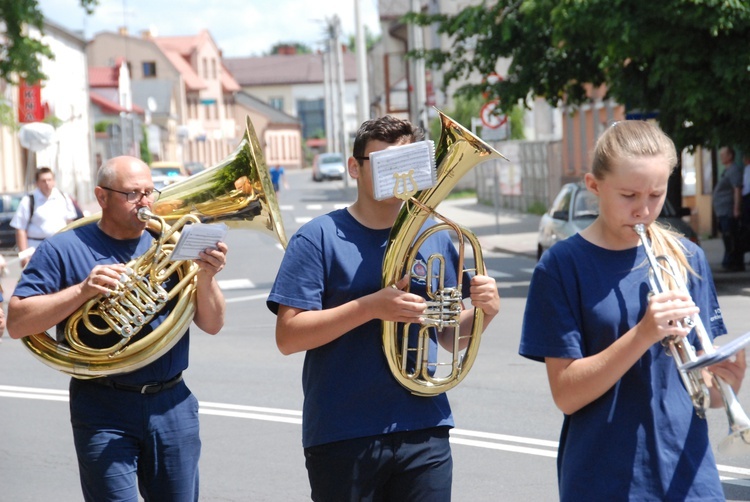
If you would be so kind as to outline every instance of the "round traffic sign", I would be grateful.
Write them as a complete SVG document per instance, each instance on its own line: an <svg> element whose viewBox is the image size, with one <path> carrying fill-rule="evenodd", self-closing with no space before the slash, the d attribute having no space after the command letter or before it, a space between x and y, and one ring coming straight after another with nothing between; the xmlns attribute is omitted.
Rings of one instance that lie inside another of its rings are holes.
<svg viewBox="0 0 750 502"><path fill-rule="evenodd" d="M493 114L494 109L498 106L499 102L497 99L484 104L480 113L480 118L484 126L493 129L501 127L507 120L507 116L503 114L499 115Z"/></svg>

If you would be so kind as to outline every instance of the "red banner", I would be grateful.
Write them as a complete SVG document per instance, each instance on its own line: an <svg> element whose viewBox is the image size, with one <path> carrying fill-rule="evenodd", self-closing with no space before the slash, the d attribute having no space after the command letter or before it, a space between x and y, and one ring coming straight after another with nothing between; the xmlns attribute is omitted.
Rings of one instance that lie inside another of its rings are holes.
<svg viewBox="0 0 750 502"><path fill-rule="evenodd" d="M19 84L19 123L25 123L38 122L43 120L45 116L45 111L41 101L41 87L39 83L32 85L27 84L23 79Z"/></svg>

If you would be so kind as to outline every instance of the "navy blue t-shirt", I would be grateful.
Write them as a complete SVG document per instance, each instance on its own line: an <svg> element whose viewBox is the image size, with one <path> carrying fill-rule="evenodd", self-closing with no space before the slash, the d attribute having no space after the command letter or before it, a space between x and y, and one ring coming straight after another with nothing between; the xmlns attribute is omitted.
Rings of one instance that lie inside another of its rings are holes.
<svg viewBox="0 0 750 502"><path fill-rule="evenodd" d="M601 397L564 419L558 454L558 473L561 501L600 500L725 500L709 441L706 421L697 416L672 358L660 343L655 343L615 385ZM617 251L597 247L577 234L552 247L542 258L533 273L524 318L519 353L524 356L542 362L545 357L578 359L600 353L643 318L647 304L649 268L643 246ZM726 332L709 268L702 249L684 239L689 262L699 277L688 275L688 289L700 311L701 320L712 338ZM688 337L699 348L694 332Z"/></svg>
<svg viewBox="0 0 750 502"><path fill-rule="evenodd" d="M303 446L308 447L343 440L399 431L409 431L454 424L447 396L421 397L412 394L398 383L389 370L382 346L381 321L373 320L354 329L328 344L306 352L302 378L304 394L303 417ZM381 289L383 258L391 230L374 230L361 225L345 208L317 218L303 226L291 239L267 302L269 309L276 313L280 304L305 310L320 310L334 307L375 292ZM425 271L425 258L435 252L446 257L446 286L456 284L457 254L448 232L437 232L421 247L411 271ZM425 288L424 280L412 279L410 292L423 295ZM464 280L464 290L468 292L468 285Z"/></svg>
<svg viewBox="0 0 750 502"><path fill-rule="evenodd" d="M114 239L100 230L95 222L78 228L57 234L44 240L32 256L15 289L13 295L22 298L57 292L84 281L96 265L120 263L125 264L146 252L154 239L148 232L144 232L139 239L121 240ZM167 381L188 367L189 330L182 337L175 346L153 362L133 372L113 376L112 379L122 383L133 384ZM141 337L160 325L169 313L169 305L158 313L148 326L144 327L136 336ZM65 325L65 320L57 326L57 339L62 340Z"/></svg>

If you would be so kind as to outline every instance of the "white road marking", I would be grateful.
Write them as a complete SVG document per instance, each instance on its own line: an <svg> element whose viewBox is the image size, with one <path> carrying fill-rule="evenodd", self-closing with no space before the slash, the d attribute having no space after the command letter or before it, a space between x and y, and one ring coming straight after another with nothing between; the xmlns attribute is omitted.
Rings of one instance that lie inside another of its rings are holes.
<svg viewBox="0 0 750 502"><path fill-rule="evenodd" d="M450 441L454 444L554 458L557 456L558 442L533 438L461 429L452 429ZM301 425L302 421L302 411L296 410L200 401L199 414L254 420L259 420ZM0 397L24 399L68 402L68 390L63 390L0 385ZM750 477L750 469L742 467L723 465L719 464L717 469L724 473ZM734 477L721 475L721 480L744 486L750 486L750 479L738 479Z"/></svg>

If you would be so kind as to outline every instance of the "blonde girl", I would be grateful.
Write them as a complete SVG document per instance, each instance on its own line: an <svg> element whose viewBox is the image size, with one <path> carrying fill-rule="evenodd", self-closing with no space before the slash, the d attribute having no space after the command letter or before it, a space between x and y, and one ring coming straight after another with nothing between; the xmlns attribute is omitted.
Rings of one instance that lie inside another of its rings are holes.
<svg viewBox="0 0 750 502"><path fill-rule="evenodd" d="M726 333L707 261L700 247L655 223L665 200L669 176L677 162L674 144L655 124L639 121L623 121L610 126L596 143L591 172L585 175L586 188L599 198L599 217L583 231L553 246L541 259L532 277L523 325L520 355L545 363L554 402L565 415L558 454L558 476L561 501L600 500L725 500L708 437L706 421L697 416L673 361L660 342L667 336L686 337L700 350L694 334L675 321L698 313L712 337ZM645 252L633 227L639 223L647 226L655 253L673 255L686 279L689 292L669 291L651 296ZM744 354L711 368L737 390L745 373ZM721 406L720 396L712 390L711 406Z"/></svg>

